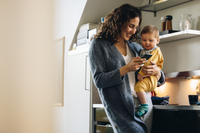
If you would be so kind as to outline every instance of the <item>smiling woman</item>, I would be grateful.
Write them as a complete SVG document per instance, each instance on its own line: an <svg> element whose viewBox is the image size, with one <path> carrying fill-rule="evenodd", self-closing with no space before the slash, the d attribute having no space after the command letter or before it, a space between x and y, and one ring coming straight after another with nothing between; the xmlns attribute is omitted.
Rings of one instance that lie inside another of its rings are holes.
<svg viewBox="0 0 200 133"><path fill-rule="evenodd" d="M135 107L139 106L137 100L136 94L134 90L135 80L135 71L139 69L146 61L146 59L141 59L137 54L143 49L140 45L134 42L138 39L138 34L140 29L141 21L141 11L136 7L129 4L123 4L123 5L115 9L105 17L104 23L102 24L98 33L94 37L91 43L90 51L89 52L90 66L94 82L97 88L106 113L115 133L130 133L134 132L143 133L151 131L151 120L148 113L148 123L146 120L135 116ZM164 83L164 75L154 63L152 66L146 67L144 73L147 74L150 70L154 76L155 75L159 77L158 85ZM142 121L143 119L145 123Z"/></svg>
<svg viewBox="0 0 200 133"><path fill-rule="evenodd" d="M140 18L138 17L133 18L135 19L130 19L130 21L126 23L125 22L121 28L120 36L118 36L117 41L118 42L122 42L120 41L124 42L124 40L126 41L130 40L130 39L136 32L138 27L139 21L140 23Z"/></svg>

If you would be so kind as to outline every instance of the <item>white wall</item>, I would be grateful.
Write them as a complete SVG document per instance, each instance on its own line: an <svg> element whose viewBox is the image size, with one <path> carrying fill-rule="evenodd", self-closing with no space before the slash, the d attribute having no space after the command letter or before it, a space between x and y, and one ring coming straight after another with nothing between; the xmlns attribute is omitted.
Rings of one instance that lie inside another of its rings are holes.
<svg viewBox="0 0 200 133"><path fill-rule="evenodd" d="M164 64L163 71L166 72L177 72L182 71L199 70L200 68L200 62L198 61L200 45L199 46L199 41L200 37L196 37L194 38L188 39L161 44L157 45L161 48L164 58ZM173 28L173 30L179 30L179 23L181 19L181 14L192 14L193 21L192 25L193 23L192 29L196 30L200 30L200 0L195 0L197 1L194 1L177 6L157 12L156 16L155 18L153 13L145 12L143 12L143 18L142 27L149 24L152 24L158 27L159 30L161 30L161 21L160 19L162 16L171 15L173 16L172 24ZM157 89L158 95L159 96L171 95L170 96L170 101L171 103L188 104L188 99L187 95L191 94L195 94L195 91L197 83L200 82L199 80L195 80L175 79L171 79L165 83L165 86L163 86Z"/></svg>
<svg viewBox="0 0 200 133"><path fill-rule="evenodd" d="M86 0L57 0L53 1L45 0L28 0L30 1L22 0L9 0L1 2L0 7L0 53L0 58L1 62L0 66L0 103L1 107L0 116L0 133L49 133L53 132L58 133L66 133L66 110L65 101L63 107L54 107L54 111L52 114L52 93L55 85L53 61L54 56L53 43L52 41L59 39L65 36L66 50L66 55L74 35L86 2ZM68 61L65 61L65 67ZM64 91L66 97L66 91Z"/></svg>
<svg viewBox="0 0 200 133"><path fill-rule="evenodd" d="M173 79L168 79L166 83L162 86L157 88L156 91L157 92L159 97L163 97L169 94L170 98L169 100L170 104L188 105L189 105L188 96L189 95L196 95L196 87L199 82L200 84L200 79L193 79L189 80L182 78L178 79L177 78Z"/></svg>
<svg viewBox="0 0 200 133"><path fill-rule="evenodd" d="M67 67L67 53L72 41L79 22L84 8L87 1L88 0L55 0L55 10L54 15L55 19L54 20L54 40L56 40L62 38L64 35L65 37L65 65L64 87L64 106L54 108L55 113L54 120L55 129L54 130L55 133L66 133L66 126L67 122L66 113L67 108L66 103L72 101L66 101L66 97L71 94L68 94L66 90L71 88L66 88L66 84L68 79L66 79L66 75L67 75L66 71Z"/></svg>
<svg viewBox="0 0 200 133"><path fill-rule="evenodd" d="M52 23L53 5L52 1L44 0L5 0L0 2L0 73L0 133L52 133L52 92L54 84L53 65L53 57L52 33L53 27Z"/></svg>

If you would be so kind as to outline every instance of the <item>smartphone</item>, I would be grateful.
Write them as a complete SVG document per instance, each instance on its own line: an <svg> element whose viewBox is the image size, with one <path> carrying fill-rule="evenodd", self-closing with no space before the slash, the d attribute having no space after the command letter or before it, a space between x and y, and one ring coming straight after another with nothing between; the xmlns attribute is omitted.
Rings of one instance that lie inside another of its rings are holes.
<svg viewBox="0 0 200 133"><path fill-rule="evenodd" d="M147 61L152 55L153 54L146 54L141 57L142 58L146 58Z"/></svg>

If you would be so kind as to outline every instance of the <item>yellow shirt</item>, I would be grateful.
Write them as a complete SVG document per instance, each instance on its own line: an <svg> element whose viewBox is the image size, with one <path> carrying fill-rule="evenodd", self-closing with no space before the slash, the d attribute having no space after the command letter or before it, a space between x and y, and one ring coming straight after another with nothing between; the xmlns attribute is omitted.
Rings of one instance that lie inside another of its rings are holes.
<svg viewBox="0 0 200 133"><path fill-rule="evenodd" d="M136 92L140 92L153 91L157 86L157 78L154 76L148 76L150 77L146 77L142 80L144 81L138 81L135 86L135 90ZM144 64L145 66L150 65L152 65L150 61L154 61L157 65L158 68L162 69L164 61L164 59L161 51L159 47L158 47L151 52L152 56L148 59L148 62ZM143 76L145 75L140 69L139 74L141 74Z"/></svg>

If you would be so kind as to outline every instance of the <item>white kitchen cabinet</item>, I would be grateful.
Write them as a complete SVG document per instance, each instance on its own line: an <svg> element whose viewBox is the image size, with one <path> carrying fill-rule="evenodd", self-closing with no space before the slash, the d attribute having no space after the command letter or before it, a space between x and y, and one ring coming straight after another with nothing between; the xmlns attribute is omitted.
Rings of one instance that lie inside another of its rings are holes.
<svg viewBox="0 0 200 133"><path fill-rule="evenodd" d="M72 50L68 52L67 73L66 71L67 79L66 102L65 104L67 108L66 112L67 114L67 123L66 127L67 129L67 133L92 133L94 132L93 123L93 115L92 105L95 104L101 104L101 103L97 89L94 84L91 77L91 73L89 63L88 50L89 52L89 46L80 49Z"/></svg>
<svg viewBox="0 0 200 133"><path fill-rule="evenodd" d="M86 74L88 74L88 68L86 67L89 67L87 61L88 56L88 52L82 52L84 53L75 54L68 56L67 66L67 70L66 74L67 78L67 85L66 83L67 88L65 94L66 103L65 104L66 107L67 123L66 127L67 133L89 133L90 131L90 88L90 81L88 78L91 76Z"/></svg>

